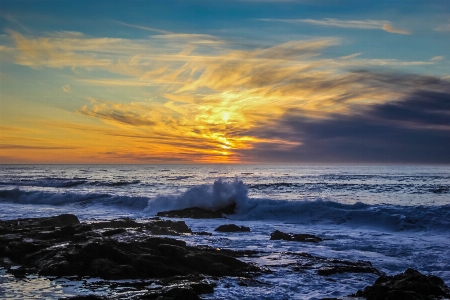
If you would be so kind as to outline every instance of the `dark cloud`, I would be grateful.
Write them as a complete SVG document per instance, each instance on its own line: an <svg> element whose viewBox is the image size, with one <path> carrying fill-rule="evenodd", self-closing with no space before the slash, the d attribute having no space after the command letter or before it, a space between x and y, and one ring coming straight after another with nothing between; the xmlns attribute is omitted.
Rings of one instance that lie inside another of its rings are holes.
<svg viewBox="0 0 450 300"><path fill-rule="evenodd" d="M378 74L360 73L361 76L374 81L374 85L396 85L423 88L409 93L399 100L388 103L373 105L367 108L357 110L351 115L338 114L332 115L325 119L315 119L307 116L301 111L295 110L287 111L281 120L269 127L261 128L251 134L265 138L279 138L292 141L298 141L303 144L289 150L278 150L267 144L259 144L247 154L251 156L253 160L309 162L331 162L404 163L450 163L450 83L432 77L392 76L382 76Z"/></svg>

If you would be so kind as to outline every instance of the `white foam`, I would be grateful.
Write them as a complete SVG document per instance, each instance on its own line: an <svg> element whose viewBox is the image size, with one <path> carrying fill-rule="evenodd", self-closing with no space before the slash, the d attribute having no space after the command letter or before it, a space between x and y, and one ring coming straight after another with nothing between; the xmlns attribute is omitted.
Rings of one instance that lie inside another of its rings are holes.
<svg viewBox="0 0 450 300"><path fill-rule="evenodd" d="M162 195L155 197L131 196L116 195L104 193L53 192L25 191L17 188L10 190L0 190L0 201L24 204L71 205L95 206L97 210L99 205L111 207L116 207L119 211L125 209L134 210L137 216L152 215L162 211L192 207L199 207L212 210L223 208L236 203L236 214L229 217L241 220L270 220L301 224L330 224L382 228L395 231L408 230L422 231L427 230L435 230L450 232L450 205L434 206L407 206L380 204L374 205L364 204L359 202L354 204L344 204L325 199L317 198L313 200L306 199L284 200L249 198L247 186L237 178L231 181L217 180L211 185L206 184L194 186L177 195Z"/></svg>
<svg viewBox="0 0 450 300"><path fill-rule="evenodd" d="M159 196L150 200L147 210L149 212L155 212L167 210L180 209L191 207L200 207L206 209L215 210L226 207L234 203L239 204L245 203L248 199L248 190L246 185L241 180L235 179L229 182L220 179L215 181L213 185L201 185L192 187L180 195Z"/></svg>

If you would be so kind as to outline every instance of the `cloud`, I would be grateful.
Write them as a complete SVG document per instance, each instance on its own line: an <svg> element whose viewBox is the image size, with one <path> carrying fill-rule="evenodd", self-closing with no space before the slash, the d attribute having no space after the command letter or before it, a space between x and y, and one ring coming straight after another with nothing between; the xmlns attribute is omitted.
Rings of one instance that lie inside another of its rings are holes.
<svg viewBox="0 0 450 300"><path fill-rule="evenodd" d="M76 149L80 147L76 147L56 146L41 146L27 145L7 144L1 144L0 147L0 149L16 149L39 150L63 150Z"/></svg>
<svg viewBox="0 0 450 300"><path fill-rule="evenodd" d="M143 26L136 25L123 22L115 20L114 21L115 23L126 26L139 29L155 32L161 33L164 34L173 34L174 32L163 30L155 28Z"/></svg>
<svg viewBox="0 0 450 300"><path fill-rule="evenodd" d="M430 59L432 61L440 61L444 59L444 56L436 56Z"/></svg>
<svg viewBox="0 0 450 300"><path fill-rule="evenodd" d="M16 18L10 14L6 13L2 13L0 16L2 17L9 22L19 27L24 31L29 32L27 33L31 32L31 30L23 24Z"/></svg>
<svg viewBox="0 0 450 300"><path fill-rule="evenodd" d="M290 23L294 24L305 23L316 25L334 27L344 28L363 29L374 29L383 30L391 33L404 34L410 34L410 32L405 30L397 29L392 26L391 22L383 20L342 20L331 18L326 18L322 19L259 19L265 21L273 21Z"/></svg>
<svg viewBox="0 0 450 300"><path fill-rule="evenodd" d="M196 43L201 40L216 40L207 35L183 35L168 33L144 40L94 38L72 32L59 32L39 37L29 37L13 31L8 31L15 46L14 62L34 68L72 68L77 85L85 85L82 90L89 102L77 108L77 122L91 126L69 126L65 123L46 125L49 131L63 127L68 133L70 145L83 143L86 151L92 155L84 160L101 159L101 154L93 154L92 149L118 159L157 159L169 156L175 160L210 162L236 162L244 158L243 153L253 153L257 150L267 153L289 154L309 147L312 142L304 136L295 133L298 128L279 121L288 118L289 112L298 113L310 123L319 123L335 118L345 119L370 108L400 100L420 87L425 91L441 91L441 83L433 77L348 71L370 66L394 66L403 68L434 63L433 61L404 61L393 59L363 59L356 53L344 57L326 58L322 53L341 44L341 40L333 37L293 41L269 46L251 48L221 41L215 44ZM102 93L102 100L91 96L92 88ZM271 126L285 130L278 134L272 134ZM65 85L61 90L70 92L70 85ZM126 88L133 95L123 92Z"/></svg>
<svg viewBox="0 0 450 300"><path fill-rule="evenodd" d="M312 118L300 110L289 110L274 124L255 128L251 134L265 138L276 137L293 141L302 141L301 145L286 151L281 151L262 145L254 145L253 149L239 152L244 155L269 161L324 162L362 162L385 163L397 162L410 163L450 163L449 153L450 149L450 82L428 77L386 74L366 73L364 75L372 79L372 85L384 85L394 81L393 86L406 84L410 86L416 85L416 88L397 101L367 106L356 109L350 114L332 114L322 119Z"/></svg>
<svg viewBox="0 0 450 300"><path fill-rule="evenodd" d="M339 57L341 59L351 59L359 56L363 53L355 53L350 55Z"/></svg>
<svg viewBox="0 0 450 300"><path fill-rule="evenodd" d="M407 35L412 34L409 31L401 29L394 28L390 23L385 23L384 25L383 23L382 29L385 31L392 33L402 34Z"/></svg>
<svg viewBox="0 0 450 300"><path fill-rule="evenodd" d="M66 84L68 85L66 85L61 88L63 92L70 93L71 92L71 88L70 85Z"/></svg>
<svg viewBox="0 0 450 300"><path fill-rule="evenodd" d="M134 126L151 126L155 124L155 122L151 120L149 113L142 114L142 112L139 112L139 108L135 108L131 105L123 105L115 103L104 101L99 101L93 100L94 105L91 109L84 105L78 112L85 115L97 118L104 121L109 122L122 124Z"/></svg>
<svg viewBox="0 0 450 300"><path fill-rule="evenodd" d="M444 32L450 32L450 24L445 24L434 28L435 31Z"/></svg>

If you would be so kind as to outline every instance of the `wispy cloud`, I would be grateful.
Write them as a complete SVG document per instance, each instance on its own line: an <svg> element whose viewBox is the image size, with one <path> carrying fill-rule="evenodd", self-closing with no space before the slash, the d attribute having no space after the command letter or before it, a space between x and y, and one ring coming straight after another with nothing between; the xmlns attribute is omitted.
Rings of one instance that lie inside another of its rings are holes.
<svg viewBox="0 0 450 300"><path fill-rule="evenodd" d="M434 28L435 31L444 32L450 32L450 24L445 24L441 25L437 27Z"/></svg>
<svg viewBox="0 0 450 300"><path fill-rule="evenodd" d="M395 28L389 23L385 23L382 27L383 30L392 33L403 34L407 35L412 34L409 31L401 29Z"/></svg>
<svg viewBox="0 0 450 300"><path fill-rule="evenodd" d="M95 38L72 32L59 32L37 37L23 35L14 31L7 31L15 45L8 46L15 49L12 62L34 68L64 68L81 71L82 76L74 75L75 80L59 89L70 92L75 85L78 90L85 90L87 103L76 109L79 125L88 122L90 126L69 126L65 123L44 125L45 131L63 127L73 139L66 144L80 144L80 137L89 132L89 141L82 140L91 149L96 149L98 155L84 160L99 159L102 154L124 160L128 158L155 160L171 157L176 161L239 161L242 157L241 151L249 151L259 146L286 151L298 147L303 142L291 136L265 136L252 133L264 124L275 124L289 110L300 111L311 120L325 120L336 114L351 116L361 108L396 100L420 86L424 86L417 78L410 78L407 82L390 75L389 80L362 72L349 72L348 69L361 69L373 66L394 66L402 68L435 63L431 61L404 61L393 59L375 59L361 58L360 53L334 58L324 58L322 53L341 44L341 40L333 37L293 41L264 47L244 48L222 41L213 47L205 43L194 43L200 40L219 41L210 35L181 35L173 33L158 34L144 40ZM106 93L99 97L88 95L94 85L98 91L115 88L117 92L129 87L142 92L136 101ZM95 72L103 76L91 76Z"/></svg>
<svg viewBox="0 0 450 300"><path fill-rule="evenodd" d="M391 22L383 20L342 20L331 18L326 18L322 19L259 19L263 21L268 21L283 22L295 24L304 23L315 25L335 27L343 28L364 29L374 29L383 30L391 33L404 34L410 34L410 31L394 28L391 23Z"/></svg>
<svg viewBox="0 0 450 300"><path fill-rule="evenodd" d="M163 30L155 28L143 26L136 25L114 20L115 23L126 26L139 29L155 32L161 33L164 34L174 34L174 32Z"/></svg>
<svg viewBox="0 0 450 300"><path fill-rule="evenodd" d="M444 56L435 56L430 59L432 61L440 61L444 59Z"/></svg>
<svg viewBox="0 0 450 300"><path fill-rule="evenodd" d="M85 115L97 118L102 120L115 122L127 125L136 126L151 126L155 124L155 122L151 120L150 114L147 112L143 113L138 111L139 109L137 109L131 105L124 105L105 101L101 101L91 100L95 105L91 108L86 107L88 106L83 106L78 112Z"/></svg>

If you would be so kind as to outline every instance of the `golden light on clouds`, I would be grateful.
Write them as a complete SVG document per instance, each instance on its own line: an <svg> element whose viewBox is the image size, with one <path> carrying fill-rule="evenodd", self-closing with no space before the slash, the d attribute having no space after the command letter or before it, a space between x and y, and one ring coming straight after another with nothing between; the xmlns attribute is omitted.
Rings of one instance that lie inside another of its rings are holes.
<svg viewBox="0 0 450 300"><path fill-rule="evenodd" d="M152 162L247 162L240 152L254 148L258 144L269 144L278 149L287 149L299 146L302 142L281 137L271 138L254 132L273 123L290 110L302 111L305 116L320 119L336 113L351 114L356 106L362 109L368 105L384 103L400 96L408 87L393 89L387 85L372 85L369 75L346 71L364 65L408 65L433 64L433 61L363 60L358 53L332 59L321 57L322 50L340 45L341 39L325 38L295 41L264 47L235 49L235 44L210 35L198 34L178 34L160 31L157 35L140 40L89 37L77 32L58 32L39 37L27 36L12 30L7 30L15 54L8 56L14 63L35 69L68 70L57 90L68 100L58 100L58 108L50 118L45 114L20 121L11 121L1 130L2 158L14 157L19 160L28 161L35 157L40 161L69 162ZM35 109L44 111L47 107L41 102ZM394 28L384 28L393 32ZM40 133L35 132L37 126Z"/></svg>

